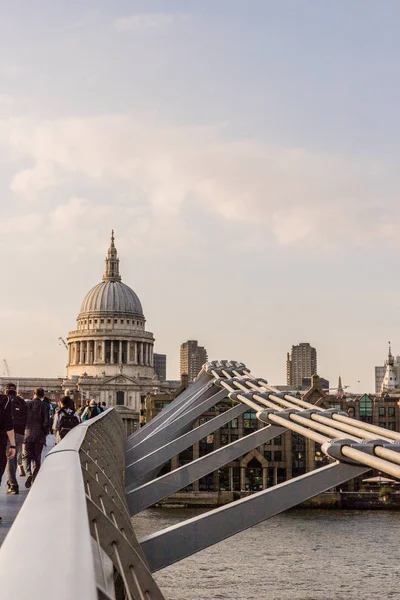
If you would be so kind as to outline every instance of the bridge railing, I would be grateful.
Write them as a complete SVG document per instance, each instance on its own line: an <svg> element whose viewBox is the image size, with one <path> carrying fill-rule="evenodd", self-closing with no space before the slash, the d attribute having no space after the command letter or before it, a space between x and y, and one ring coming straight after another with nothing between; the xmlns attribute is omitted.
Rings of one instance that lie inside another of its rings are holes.
<svg viewBox="0 0 400 600"><path fill-rule="evenodd" d="M115 410L110 409L98 417L76 427L48 454L21 510L0 550L0 574L2 597L17 600L31 600L37 598L41 600L70 600L80 598L87 600L162 600L163 596L154 581L132 527L124 496L125 436L123 423Z"/></svg>

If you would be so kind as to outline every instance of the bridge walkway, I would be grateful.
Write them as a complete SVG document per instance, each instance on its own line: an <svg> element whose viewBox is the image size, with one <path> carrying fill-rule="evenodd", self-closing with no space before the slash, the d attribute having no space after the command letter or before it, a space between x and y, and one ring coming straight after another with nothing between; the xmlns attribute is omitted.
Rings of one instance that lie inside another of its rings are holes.
<svg viewBox="0 0 400 600"><path fill-rule="evenodd" d="M0 522L0 547L5 539L27 496L29 492L29 490L25 488L26 477L17 476L19 487L19 495L9 495L5 493L6 489L7 475L5 471L0 488L0 516L2 519ZM47 438L47 446L44 447L42 455L42 463L47 453L51 451L54 447L54 436L50 434Z"/></svg>

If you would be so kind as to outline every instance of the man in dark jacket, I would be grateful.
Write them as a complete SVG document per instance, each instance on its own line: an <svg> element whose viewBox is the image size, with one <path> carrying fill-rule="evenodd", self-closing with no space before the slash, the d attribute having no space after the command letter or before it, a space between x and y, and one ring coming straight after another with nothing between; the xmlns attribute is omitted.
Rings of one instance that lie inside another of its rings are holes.
<svg viewBox="0 0 400 600"><path fill-rule="evenodd" d="M15 384L9 383L6 387L6 392L11 404L14 428L15 436L16 455L7 461L7 486L6 493L11 494L19 494L19 489L16 476L17 464L19 464L22 457L22 446L24 439L25 428L27 417L27 409L26 402L17 393Z"/></svg>
<svg viewBox="0 0 400 600"><path fill-rule="evenodd" d="M25 485L26 488L30 488L32 483L36 477L41 465L41 456L46 437L49 427L49 408L47 403L43 401L45 395L43 388L36 388L33 399L27 402L27 418L23 448L23 463L27 478Z"/></svg>
<svg viewBox="0 0 400 600"><path fill-rule="evenodd" d="M13 458L15 455L15 436L13 426L11 402L6 395L0 394L0 481L6 467L7 462L7 458ZM9 449L7 455L7 444L9 441Z"/></svg>

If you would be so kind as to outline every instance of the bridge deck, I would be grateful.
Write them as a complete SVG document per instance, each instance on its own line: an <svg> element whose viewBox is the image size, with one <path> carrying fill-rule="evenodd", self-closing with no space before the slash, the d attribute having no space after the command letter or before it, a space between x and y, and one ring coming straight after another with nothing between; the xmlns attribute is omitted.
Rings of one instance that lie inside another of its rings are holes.
<svg viewBox="0 0 400 600"><path fill-rule="evenodd" d="M0 516L2 519L0 522L0 547L3 542L26 498L29 491L25 486L26 477L20 477L18 474L17 478L19 485L19 495L9 495L5 493L7 477L6 472L4 474L0 488ZM42 461L47 453L54 447L54 436L50 434L47 438L47 446L44 448L42 456Z"/></svg>

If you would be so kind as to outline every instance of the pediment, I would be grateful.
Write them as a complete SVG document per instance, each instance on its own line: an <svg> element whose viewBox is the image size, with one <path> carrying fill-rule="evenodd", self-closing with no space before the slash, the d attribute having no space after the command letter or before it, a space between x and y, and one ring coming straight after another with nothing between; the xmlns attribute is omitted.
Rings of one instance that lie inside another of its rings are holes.
<svg viewBox="0 0 400 600"><path fill-rule="evenodd" d="M115 376L105 377L103 380L102 385L131 385L138 386L138 382L139 383L137 379L123 374L113 375Z"/></svg>

